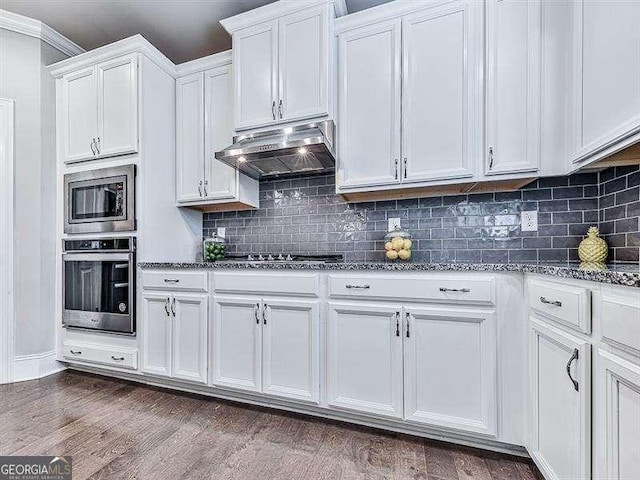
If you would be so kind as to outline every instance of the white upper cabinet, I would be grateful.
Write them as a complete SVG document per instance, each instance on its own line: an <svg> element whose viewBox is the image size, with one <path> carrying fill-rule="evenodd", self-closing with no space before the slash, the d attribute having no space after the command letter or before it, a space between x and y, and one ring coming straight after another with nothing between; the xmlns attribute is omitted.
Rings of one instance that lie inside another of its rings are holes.
<svg viewBox="0 0 640 480"><path fill-rule="evenodd" d="M362 186L399 184L401 102L400 93L401 26L399 18L349 31L339 36L339 69L340 75L338 117L338 153L340 161L337 183L344 189Z"/></svg>
<svg viewBox="0 0 640 480"><path fill-rule="evenodd" d="M477 22L482 16L482 8L477 1L455 1L405 16L402 20L402 110L402 182L415 182L470 177L474 175L474 163L478 158L478 146L480 142L481 126L478 115L481 103L479 76L481 71L478 49L482 44L482 33Z"/></svg>
<svg viewBox="0 0 640 480"><path fill-rule="evenodd" d="M267 125L277 122L278 94L278 21L270 21L239 31L233 35L233 51L236 76L235 80L236 130Z"/></svg>
<svg viewBox="0 0 640 480"><path fill-rule="evenodd" d="M138 151L138 55L134 54L114 59L65 75L61 78L62 94L61 116L63 133L63 149L65 162L69 163L98 158L134 153Z"/></svg>
<svg viewBox="0 0 640 480"><path fill-rule="evenodd" d="M495 374L496 368L496 344L495 317L493 311L480 310L474 311L457 311L452 309L419 307L405 307L403 336L405 341L404 396L405 420L448 428L460 429L493 436L496 432L497 391Z"/></svg>
<svg viewBox="0 0 640 480"><path fill-rule="evenodd" d="M487 62L486 69L486 132L485 175L502 175L537 171L540 167L541 132L541 36L542 14L540 0L521 1L517 0L487 0L486 7Z"/></svg>
<svg viewBox="0 0 640 480"><path fill-rule="evenodd" d="M640 140L640 2L624 0L575 0L574 5L574 129L573 162L578 162L597 159Z"/></svg>
<svg viewBox="0 0 640 480"><path fill-rule="evenodd" d="M249 12L221 22L232 35L235 79L235 130L243 130L310 118L329 115L330 41L330 23L334 10L332 2L320 0L316 2L279 2L262 8L260 14Z"/></svg>

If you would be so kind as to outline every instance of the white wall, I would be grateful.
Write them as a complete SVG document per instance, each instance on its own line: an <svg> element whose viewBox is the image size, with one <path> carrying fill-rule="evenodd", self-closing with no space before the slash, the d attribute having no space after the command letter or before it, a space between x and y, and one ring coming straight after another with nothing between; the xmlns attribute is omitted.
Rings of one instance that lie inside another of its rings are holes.
<svg viewBox="0 0 640 480"><path fill-rule="evenodd" d="M55 96L53 80L45 69L46 65L67 57L36 38L0 29L0 97L15 100L15 162L14 166L15 184L15 301L16 322L15 329L15 356L38 354L53 350L55 322L54 315L55 233Z"/></svg>

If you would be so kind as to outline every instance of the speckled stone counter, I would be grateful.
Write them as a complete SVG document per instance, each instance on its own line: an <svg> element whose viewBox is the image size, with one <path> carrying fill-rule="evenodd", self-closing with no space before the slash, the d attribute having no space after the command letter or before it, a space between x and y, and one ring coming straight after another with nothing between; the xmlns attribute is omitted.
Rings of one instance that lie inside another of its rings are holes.
<svg viewBox="0 0 640 480"><path fill-rule="evenodd" d="M540 274L556 277L590 281L636 287L640 287L640 266L628 264L616 264L608 265L605 270L590 269L581 266L577 263L504 264L468 263L413 263L369 262L357 263L341 262L331 263L309 262L254 262L225 261L221 262L189 262L183 263L161 262L139 263L139 267L143 268L168 269L260 269L283 270L320 270L343 271L423 271L434 272L445 271L516 272Z"/></svg>

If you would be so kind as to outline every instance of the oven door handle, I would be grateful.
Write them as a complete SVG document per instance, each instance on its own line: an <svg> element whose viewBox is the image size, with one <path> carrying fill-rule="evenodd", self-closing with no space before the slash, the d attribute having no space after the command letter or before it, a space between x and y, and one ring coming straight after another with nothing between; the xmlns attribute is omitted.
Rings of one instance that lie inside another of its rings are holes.
<svg viewBox="0 0 640 480"><path fill-rule="evenodd" d="M63 261L74 261L97 262L107 261L126 262L131 262L132 258L132 253L65 253L63 256Z"/></svg>

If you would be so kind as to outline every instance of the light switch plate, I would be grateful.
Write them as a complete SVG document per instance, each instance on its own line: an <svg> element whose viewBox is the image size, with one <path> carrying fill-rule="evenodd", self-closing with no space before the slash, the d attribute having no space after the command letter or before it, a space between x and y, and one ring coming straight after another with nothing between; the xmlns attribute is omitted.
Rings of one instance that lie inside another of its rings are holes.
<svg viewBox="0 0 640 480"><path fill-rule="evenodd" d="M400 218L389 218L388 221L388 231L392 231L400 228Z"/></svg>
<svg viewBox="0 0 640 480"><path fill-rule="evenodd" d="M536 209L531 211L521 211L521 231L538 231L538 213Z"/></svg>

